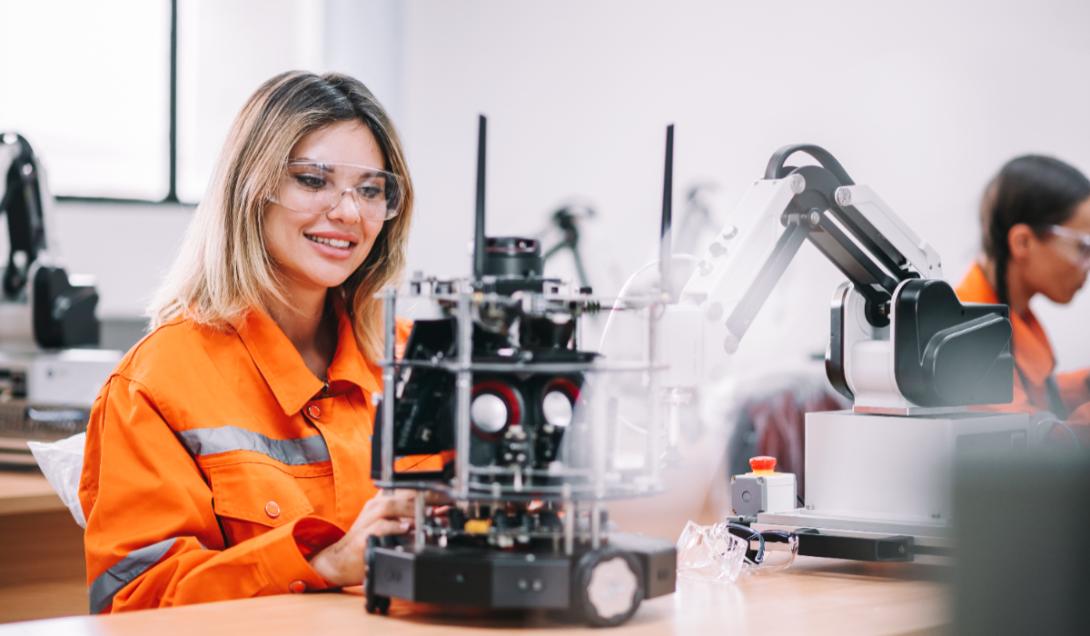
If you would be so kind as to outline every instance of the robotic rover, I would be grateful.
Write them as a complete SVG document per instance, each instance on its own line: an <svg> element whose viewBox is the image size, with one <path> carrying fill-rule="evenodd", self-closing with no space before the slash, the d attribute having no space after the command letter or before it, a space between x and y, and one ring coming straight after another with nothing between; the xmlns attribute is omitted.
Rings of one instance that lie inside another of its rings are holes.
<svg viewBox="0 0 1090 636"><path fill-rule="evenodd" d="M677 554L671 542L611 532L604 504L609 499L652 495L659 491L660 435L655 403L657 367L653 344L642 361L612 361L579 347L580 318L600 307L589 288L575 288L544 276L540 244L534 239L484 236L484 203L486 119L479 119L476 220L473 273L471 279L413 279L407 293L385 292L384 390L375 421L373 478L380 487L417 490L413 537L372 539L367 549L366 606L369 612L387 612L391 598L473 607L570 610L593 626L614 626L629 620L643 600L674 592ZM623 375L641 384L648 405L638 461L617 462L618 418L616 401L604 397L609 378ZM400 297L431 301L441 317L415 321L401 358L395 359L395 307ZM426 515L425 493L440 492L452 501L444 519ZM672 153L672 128L668 131L664 228L668 227ZM632 304L632 310L654 314L660 299ZM655 318L647 319L652 344Z"/></svg>

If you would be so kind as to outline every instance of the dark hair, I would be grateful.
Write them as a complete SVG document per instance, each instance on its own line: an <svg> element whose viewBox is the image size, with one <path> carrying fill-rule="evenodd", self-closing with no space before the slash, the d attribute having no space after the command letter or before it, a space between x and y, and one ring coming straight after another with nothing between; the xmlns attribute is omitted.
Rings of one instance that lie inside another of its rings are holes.
<svg viewBox="0 0 1090 636"><path fill-rule="evenodd" d="M988 185L981 203L982 247L985 254L995 264L996 290L999 302L1009 305L1007 278L1007 266L1010 255L1008 237L1010 229L1016 224L1026 224L1039 235L1044 235L1051 225L1061 225L1071 218L1077 205L1090 196L1090 180L1076 168L1056 158L1038 155L1024 155L1008 161Z"/></svg>

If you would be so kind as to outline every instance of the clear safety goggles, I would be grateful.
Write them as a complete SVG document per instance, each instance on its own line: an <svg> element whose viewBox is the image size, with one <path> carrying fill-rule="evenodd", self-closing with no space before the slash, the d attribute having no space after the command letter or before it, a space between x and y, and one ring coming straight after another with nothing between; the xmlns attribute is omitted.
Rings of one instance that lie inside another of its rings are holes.
<svg viewBox="0 0 1090 636"><path fill-rule="evenodd" d="M1090 270L1090 234L1057 225L1051 225L1048 229L1049 234L1060 240L1064 247L1063 252L1072 262L1084 269Z"/></svg>
<svg viewBox="0 0 1090 636"><path fill-rule="evenodd" d="M677 544L677 567L679 576L696 579L727 583L734 582L743 570L762 573L782 570L790 566L798 552L798 539L795 534L777 531L760 532L742 524L726 521L705 526L689 521L679 537Z"/></svg>
<svg viewBox="0 0 1090 636"><path fill-rule="evenodd" d="M348 163L304 160L290 160L277 189L270 201L295 212L317 214L328 214L340 205L346 194L361 217L370 221L384 221L394 218L400 212L403 201L403 188L398 176L390 172L367 166Z"/></svg>

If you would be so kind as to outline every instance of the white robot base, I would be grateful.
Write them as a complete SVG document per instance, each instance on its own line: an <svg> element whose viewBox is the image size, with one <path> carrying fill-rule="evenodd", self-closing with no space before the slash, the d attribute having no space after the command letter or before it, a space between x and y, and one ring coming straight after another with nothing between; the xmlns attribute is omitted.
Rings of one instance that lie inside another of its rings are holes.
<svg viewBox="0 0 1090 636"><path fill-rule="evenodd" d="M911 417L857 413L846 411L811 413L806 415L805 500L802 508L785 512L759 512L751 522L757 530L785 530L799 534L799 554L876 561L885 560L946 563L952 553L949 536L953 513L952 486L954 465L959 457L981 453L1019 452L1036 442L1028 415L960 411Z"/></svg>

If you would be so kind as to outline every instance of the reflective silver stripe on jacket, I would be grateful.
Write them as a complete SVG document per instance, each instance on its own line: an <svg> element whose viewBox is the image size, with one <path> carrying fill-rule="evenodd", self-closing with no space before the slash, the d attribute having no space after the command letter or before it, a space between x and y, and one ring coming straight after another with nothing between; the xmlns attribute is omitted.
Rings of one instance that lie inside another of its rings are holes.
<svg viewBox="0 0 1090 636"><path fill-rule="evenodd" d="M97 614L104 610L112 601L115 594L136 578L153 566L167 553L178 539L174 538L169 538L131 552L110 568L97 577L90 586L90 614Z"/></svg>
<svg viewBox="0 0 1090 636"><path fill-rule="evenodd" d="M233 426L193 429L179 432L178 436L193 456L209 455L233 451L253 451L263 454L284 464L298 465L330 461L330 455L323 437L319 434L301 438L282 440L273 439L259 433Z"/></svg>

